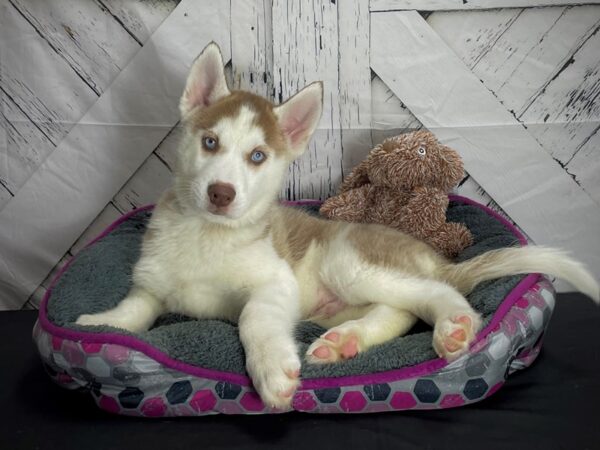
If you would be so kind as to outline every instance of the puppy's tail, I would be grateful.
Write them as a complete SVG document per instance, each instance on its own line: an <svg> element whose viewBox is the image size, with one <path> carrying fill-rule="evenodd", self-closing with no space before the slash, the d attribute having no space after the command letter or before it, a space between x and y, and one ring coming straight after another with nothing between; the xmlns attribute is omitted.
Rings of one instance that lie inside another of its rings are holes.
<svg viewBox="0 0 600 450"><path fill-rule="evenodd" d="M445 280L464 294L468 294L480 282L509 275L533 273L544 273L563 279L571 284L581 292L593 299L596 303L600 303L600 286L583 264L573 259L565 252L557 249L534 246L526 246L518 248L507 248L490 251L461 263L447 265L442 270Z"/></svg>

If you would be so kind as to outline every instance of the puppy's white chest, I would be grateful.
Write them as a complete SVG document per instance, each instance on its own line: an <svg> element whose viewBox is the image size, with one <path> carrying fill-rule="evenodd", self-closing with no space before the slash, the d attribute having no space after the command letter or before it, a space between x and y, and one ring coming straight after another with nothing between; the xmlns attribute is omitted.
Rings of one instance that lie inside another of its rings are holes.
<svg viewBox="0 0 600 450"><path fill-rule="evenodd" d="M142 258L136 267L135 278L145 286L152 285L154 291L169 304L169 309L196 316L224 317L233 320L237 318L253 287L262 280L272 264L269 252L270 247L262 240L235 242L226 239L222 236L209 233L184 222L166 227L154 228L154 235L145 243Z"/></svg>

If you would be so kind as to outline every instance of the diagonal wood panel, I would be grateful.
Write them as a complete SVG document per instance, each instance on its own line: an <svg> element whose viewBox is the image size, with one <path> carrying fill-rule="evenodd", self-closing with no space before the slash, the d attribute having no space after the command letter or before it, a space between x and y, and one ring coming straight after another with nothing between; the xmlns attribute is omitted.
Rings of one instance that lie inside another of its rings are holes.
<svg viewBox="0 0 600 450"><path fill-rule="evenodd" d="M444 142L460 151L468 171L497 202L537 243L561 247L573 251L600 279L600 242L597 238L597 232L600 228L600 213L592 200L561 168L527 131L482 84L479 80L444 43L419 14L413 11L371 14L371 67L422 123L434 132Z"/></svg>
<svg viewBox="0 0 600 450"><path fill-rule="evenodd" d="M56 0L49 2L18 0L8 0L22 16L46 41L65 62L96 95L100 95L113 78L139 49L140 45L116 20L97 3L89 1L69 0Z"/></svg>
<svg viewBox="0 0 600 450"><path fill-rule="evenodd" d="M371 0L370 5L370 11L377 11L412 10L428 11L459 10L493 9L502 8L530 7L593 4L600 3L600 0L590 0L586 1L578 0L477 0L377 0Z"/></svg>
<svg viewBox="0 0 600 450"><path fill-rule="evenodd" d="M225 57L229 59L229 30L222 25L229 22L229 2L217 2L184 0L162 24L143 47L36 172L0 212L0 242L3 248L0 263L0 308L19 307L87 226L174 125L178 118L177 104L189 66L194 58L209 41L216 40L221 46Z"/></svg>
<svg viewBox="0 0 600 450"><path fill-rule="evenodd" d="M487 36L481 28L481 22L497 20L501 14L494 11L435 13L428 17L427 21L446 43L515 116L550 154L565 165L594 131L600 118L600 109L594 99L599 89L598 78L600 67L599 51L600 37L597 32L600 26L600 6L582 6L575 8L559 8L527 9L521 12L506 30L482 53L472 43L488 43Z"/></svg>
<svg viewBox="0 0 600 450"><path fill-rule="evenodd" d="M162 0L158 1L138 0L94 0L104 8L141 44L145 43L156 29L174 9L180 0Z"/></svg>

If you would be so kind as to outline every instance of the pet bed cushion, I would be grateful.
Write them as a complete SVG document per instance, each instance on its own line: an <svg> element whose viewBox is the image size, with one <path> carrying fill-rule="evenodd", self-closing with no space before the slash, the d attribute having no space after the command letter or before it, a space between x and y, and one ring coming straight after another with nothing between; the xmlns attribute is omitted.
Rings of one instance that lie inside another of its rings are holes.
<svg viewBox="0 0 600 450"><path fill-rule="evenodd" d="M122 414L152 416L197 415L213 413L255 413L278 412L265 407L253 389L244 368L244 354L235 324L218 320L198 320L175 314L162 315L149 331L137 334L106 326L78 326L74 322L80 314L104 311L116 305L129 292L132 267L139 258L141 239L153 207L145 207L127 214L112 225L71 261L59 275L44 299L34 331L34 338L46 369L53 379L65 387L89 391L102 409ZM543 331L549 320L554 304L554 292L548 280L536 274L508 277L480 284L467 298L484 319L484 327L467 354L450 364L436 357L431 346L432 333L429 327L419 323L408 335L396 338L344 362L327 365L302 364L302 386L293 398L292 409L314 412L371 412L404 409L426 409L458 406L480 400L496 392L510 372L528 366L539 353ZM524 237L502 217L485 207L462 197L453 197L447 212L448 220L464 222L474 235L474 244L459 255L458 260L464 260L492 249L524 244ZM295 331L301 354L325 330L312 322L301 322ZM311 201L293 204L316 214L320 203Z"/></svg>

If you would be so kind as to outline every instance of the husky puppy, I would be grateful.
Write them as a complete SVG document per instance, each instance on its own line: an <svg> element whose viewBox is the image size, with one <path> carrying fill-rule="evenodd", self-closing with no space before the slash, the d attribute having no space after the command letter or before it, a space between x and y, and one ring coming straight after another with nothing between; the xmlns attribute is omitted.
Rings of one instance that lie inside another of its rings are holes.
<svg viewBox="0 0 600 450"><path fill-rule="evenodd" d="M309 347L306 357L311 363L328 363L353 356L408 331L419 318L433 326L433 347L440 356L451 361L466 352L482 322L465 297L479 282L511 274L541 272L561 277L598 302L600 287L582 265L556 250L537 247L511 248L493 251L456 265L436 253L430 246L405 234L383 226L326 221L278 204L277 197L289 164L302 154L321 117L322 83L312 83L278 107L257 95L228 89L219 48L211 42L193 64L180 104L184 132L173 187L163 194L157 204L144 237L141 256L134 269L132 287L126 298L112 310L78 317L77 324L89 325L104 324L139 332L148 329L159 315L171 311L199 318L220 318L238 322L240 338L246 352L247 370L265 405L287 408L299 384L300 360L292 333L298 320L310 318L329 330Z"/></svg>

